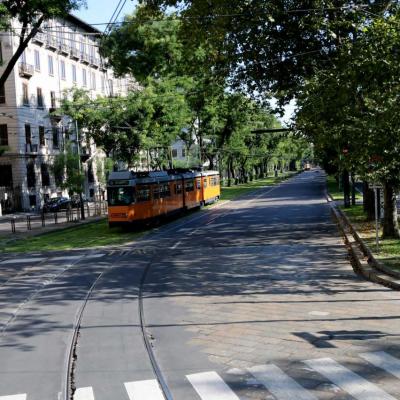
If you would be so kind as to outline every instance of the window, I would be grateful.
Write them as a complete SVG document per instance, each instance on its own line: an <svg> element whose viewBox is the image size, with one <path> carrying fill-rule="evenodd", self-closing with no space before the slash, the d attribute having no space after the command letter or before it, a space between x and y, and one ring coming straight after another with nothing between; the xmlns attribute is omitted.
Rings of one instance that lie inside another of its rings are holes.
<svg viewBox="0 0 400 400"><path fill-rule="evenodd" d="M71 32L69 34L70 43L70 47L74 49L76 49L75 33Z"/></svg>
<svg viewBox="0 0 400 400"><path fill-rule="evenodd" d="M41 88L37 88L37 107L39 108L43 108L44 106L42 90Z"/></svg>
<svg viewBox="0 0 400 400"><path fill-rule="evenodd" d="M137 202L142 202L150 200L150 190L148 186L144 186L142 187L137 187L136 192L136 196Z"/></svg>
<svg viewBox="0 0 400 400"><path fill-rule="evenodd" d="M40 55L39 51L35 49L34 51L34 55L35 69L36 71L40 71Z"/></svg>
<svg viewBox="0 0 400 400"><path fill-rule="evenodd" d="M90 183L94 183L95 181L94 177L93 168L92 164L89 164L88 167L87 174L88 178L88 182Z"/></svg>
<svg viewBox="0 0 400 400"><path fill-rule="evenodd" d="M72 65L72 79L75 84L77 81L77 70L75 65Z"/></svg>
<svg viewBox="0 0 400 400"><path fill-rule="evenodd" d="M50 92L51 104L51 108L56 108L56 96L54 91L52 91Z"/></svg>
<svg viewBox="0 0 400 400"><path fill-rule="evenodd" d="M5 88L4 85L0 87L0 104L5 104L6 102L5 92Z"/></svg>
<svg viewBox="0 0 400 400"><path fill-rule="evenodd" d="M25 124L25 132L26 144L31 144L32 139L31 132L31 128L30 124Z"/></svg>
<svg viewBox="0 0 400 400"><path fill-rule="evenodd" d="M115 95L114 94L113 82L112 79L110 79L108 80L109 90L109 95L111 96Z"/></svg>
<svg viewBox="0 0 400 400"><path fill-rule="evenodd" d="M36 181L35 170L34 165L33 163L29 163L28 165L27 163L27 184L28 188L32 188L35 187Z"/></svg>
<svg viewBox="0 0 400 400"><path fill-rule="evenodd" d="M87 74L85 69L82 69L82 82L83 86L87 86Z"/></svg>
<svg viewBox="0 0 400 400"><path fill-rule="evenodd" d="M49 75L54 76L54 68L53 57L50 55L48 55L48 71Z"/></svg>
<svg viewBox="0 0 400 400"><path fill-rule="evenodd" d="M203 187L206 188L207 188L207 184L208 186L207 182L207 178L204 178L203 183Z"/></svg>
<svg viewBox="0 0 400 400"><path fill-rule="evenodd" d="M201 188L201 180L200 179L196 179L196 187L199 191Z"/></svg>
<svg viewBox="0 0 400 400"><path fill-rule="evenodd" d="M59 148L59 132L57 127L53 127L52 130L53 144L53 148Z"/></svg>
<svg viewBox="0 0 400 400"><path fill-rule="evenodd" d="M105 78L103 74L101 77L101 90L103 94L105 91Z"/></svg>
<svg viewBox="0 0 400 400"><path fill-rule="evenodd" d="M108 191L108 202L110 206L124 205L128 205L134 202L134 192L132 187L119 187L115 188L109 188Z"/></svg>
<svg viewBox="0 0 400 400"><path fill-rule="evenodd" d="M181 194L182 192L182 185L180 184L175 184L175 194Z"/></svg>
<svg viewBox="0 0 400 400"><path fill-rule="evenodd" d="M158 184L157 186L156 184L153 188L153 199L159 199L160 197L160 193Z"/></svg>
<svg viewBox="0 0 400 400"><path fill-rule="evenodd" d="M162 198L169 197L171 195L170 188L168 183L164 184L161 184L159 187L160 198Z"/></svg>
<svg viewBox="0 0 400 400"><path fill-rule="evenodd" d="M12 187L13 185L12 170L12 166L10 165L0 165L0 187Z"/></svg>
<svg viewBox="0 0 400 400"><path fill-rule="evenodd" d="M172 157L176 158L177 156L177 149L172 149Z"/></svg>
<svg viewBox="0 0 400 400"><path fill-rule="evenodd" d="M23 105L29 106L29 98L28 85L27 83L23 83L22 85L23 97Z"/></svg>
<svg viewBox="0 0 400 400"><path fill-rule="evenodd" d="M41 165L41 174L42 186L50 186L50 177L48 168L47 164L43 163Z"/></svg>
<svg viewBox="0 0 400 400"><path fill-rule="evenodd" d="M65 63L62 59L60 62L60 72L61 78L62 80L66 80L66 68Z"/></svg>
<svg viewBox="0 0 400 400"><path fill-rule="evenodd" d="M93 72L92 71L91 78L91 89L95 90L96 88L96 74Z"/></svg>
<svg viewBox="0 0 400 400"><path fill-rule="evenodd" d="M0 146L8 146L8 129L7 124L1 124L0 127Z"/></svg>
<svg viewBox="0 0 400 400"><path fill-rule="evenodd" d="M217 176L212 176L214 177L210 177L210 185L213 186L217 186L219 184L219 180Z"/></svg>
<svg viewBox="0 0 400 400"><path fill-rule="evenodd" d="M186 181L185 184L185 191L188 192L194 191L194 182L192 181Z"/></svg>
<svg viewBox="0 0 400 400"><path fill-rule="evenodd" d="M39 140L40 146L45 146L45 130L44 126L39 126Z"/></svg>

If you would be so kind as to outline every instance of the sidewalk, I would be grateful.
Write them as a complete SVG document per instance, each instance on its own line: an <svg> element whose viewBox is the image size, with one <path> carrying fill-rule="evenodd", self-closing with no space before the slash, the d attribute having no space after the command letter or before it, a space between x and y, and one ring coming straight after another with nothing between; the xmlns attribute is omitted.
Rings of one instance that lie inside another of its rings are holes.
<svg viewBox="0 0 400 400"><path fill-rule="evenodd" d="M98 221L106 218L105 208L91 203L85 209L85 220L80 219L80 209L72 209L69 213L66 211L60 211L56 213L47 213L43 214L37 213L28 213L24 212L5 215L0 217L0 240L8 239L12 241L19 238L34 236L53 231L61 230L67 228Z"/></svg>

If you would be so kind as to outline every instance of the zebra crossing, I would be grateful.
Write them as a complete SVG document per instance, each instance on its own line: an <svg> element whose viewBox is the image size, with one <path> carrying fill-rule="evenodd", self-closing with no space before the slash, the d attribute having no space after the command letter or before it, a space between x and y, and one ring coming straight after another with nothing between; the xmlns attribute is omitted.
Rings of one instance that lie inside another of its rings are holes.
<svg viewBox="0 0 400 400"><path fill-rule="evenodd" d="M357 400L397 400L380 387L332 359L325 356L325 358L312 359L303 361L308 371L316 372L331 383ZM257 383L269 391L275 400L318 400L315 394L305 388L276 365L271 364L249 367L244 373L253 376ZM203 400L241 400L238 396L216 371L208 371L186 375L185 378L192 388L194 397ZM124 387L129 400L164 400L163 394L156 379L125 382ZM399 359L383 351L360 353L359 358L368 364L384 371L393 377L400 379L400 359ZM94 388L90 387L82 387L75 390L74 400L96 400ZM25 394L10 395L0 396L0 400L29 400L29 396ZM400 400L400 393L396 399Z"/></svg>

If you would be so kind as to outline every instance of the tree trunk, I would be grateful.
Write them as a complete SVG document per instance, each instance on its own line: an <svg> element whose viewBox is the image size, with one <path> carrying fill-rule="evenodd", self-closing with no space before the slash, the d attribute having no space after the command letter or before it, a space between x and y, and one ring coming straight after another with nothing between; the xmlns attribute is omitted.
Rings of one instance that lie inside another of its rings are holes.
<svg viewBox="0 0 400 400"><path fill-rule="evenodd" d="M345 208L349 208L350 206L350 188L349 173L347 169L344 169L342 173L343 188L344 196L344 206Z"/></svg>
<svg viewBox="0 0 400 400"><path fill-rule="evenodd" d="M397 210L396 192L393 186L390 182L386 182L384 186L384 208L383 231L383 238L400 238Z"/></svg>
<svg viewBox="0 0 400 400"><path fill-rule="evenodd" d="M367 215L367 219L370 221L374 220L374 215L375 211L374 206L374 194L373 190L370 189L368 184L367 182L363 182L363 208Z"/></svg>

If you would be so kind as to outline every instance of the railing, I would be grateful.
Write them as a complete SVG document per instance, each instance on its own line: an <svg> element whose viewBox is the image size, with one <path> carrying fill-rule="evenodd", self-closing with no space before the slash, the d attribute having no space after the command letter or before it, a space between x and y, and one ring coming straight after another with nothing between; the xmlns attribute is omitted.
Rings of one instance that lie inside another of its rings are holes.
<svg viewBox="0 0 400 400"><path fill-rule="evenodd" d="M27 143L25 146L25 152L28 153L37 153L38 151L38 146L37 144L33 144Z"/></svg>
<svg viewBox="0 0 400 400"><path fill-rule="evenodd" d="M79 59L79 53L77 49L73 47L71 47L70 50L70 57L75 59Z"/></svg>
<svg viewBox="0 0 400 400"><path fill-rule="evenodd" d="M66 44L59 42L58 45L58 51L63 54L69 54L70 49L69 48Z"/></svg>
<svg viewBox="0 0 400 400"><path fill-rule="evenodd" d="M97 58L93 56L90 56L90 64L95 67L99 67L100 63L100 60Z"/></svg>
<svg viewBox="0 0 400 400"><path fill-rule="evenodd" d="M33 37L32 41L37 43L42 44L46 42L46 36L43 32L39 32Z"/></svg>
<svg viewBox="0 0 400 400"><path fill-rule="evenodd" d="M46 47L52 49L57 49L57 42L55 38L49 34L47 36Z"/></svg>
<svg viewBox="0 0 400 400"><path fill-rule="evenodd" d="M25 77L29 78L33 76L34 72L34 66L23 62L22 61L19 65L19 74L21 77Z"/></svg>
<svg viewBox="0 0 400 400"><path fill-rule="evenodd" d="M88 63L89 63L89 57L87 53L81 52L80 55L81 62Z"/></svg>

